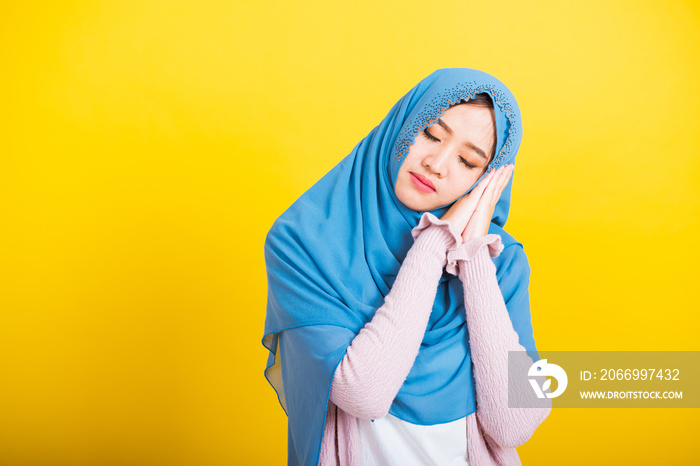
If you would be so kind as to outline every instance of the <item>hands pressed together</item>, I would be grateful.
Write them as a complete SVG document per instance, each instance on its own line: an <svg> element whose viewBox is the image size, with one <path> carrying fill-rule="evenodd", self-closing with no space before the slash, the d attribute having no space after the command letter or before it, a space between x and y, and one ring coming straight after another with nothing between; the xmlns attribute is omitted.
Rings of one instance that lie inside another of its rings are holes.
<svg viewBox="0 0 700 466"><path fill-rule="evenodd" d="M487 235L490 223L497 203L503 190L507 184L513 172L514 164L508 164L490 172L471 192L457 200L443 215L440 219L450 221L457 232L461 232L464 243L474 238Z"/></svg>

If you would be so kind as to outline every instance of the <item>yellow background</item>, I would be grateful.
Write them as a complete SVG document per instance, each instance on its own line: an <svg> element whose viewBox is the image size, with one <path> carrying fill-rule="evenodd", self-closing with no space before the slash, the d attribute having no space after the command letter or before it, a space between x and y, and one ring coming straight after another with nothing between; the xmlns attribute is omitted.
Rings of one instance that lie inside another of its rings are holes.
<svg viewBox="0 0 700 466"><path fill-rule="evenodd" d="M524 126L507 229L524 244L532 267L531 300L536 343L542 350L697 350L698 306L700 139L700 5L690 1L485 2L327 1L67 1L53 2L5 2L0 9L0 413L0 465L283 465L286 455L286 418L263 374L267 354L261 343L267 294L262 242L274 219L353 148L412 86L437 68L459 66L482 69L501 79L519 100ZM688 464L700 462L699 411L690 409L557 409L519 451L524 464Z"/></svg>

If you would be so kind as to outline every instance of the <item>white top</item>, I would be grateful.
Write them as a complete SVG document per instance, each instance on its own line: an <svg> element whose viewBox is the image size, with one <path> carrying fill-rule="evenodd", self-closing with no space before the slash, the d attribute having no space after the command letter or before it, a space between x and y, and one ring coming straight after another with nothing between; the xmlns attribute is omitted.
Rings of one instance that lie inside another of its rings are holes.
<svg viewBox="0 0 700 466"><path fill-rule="evenodd" d="M441 466L468 466L466 435L466 417L451 422L427 426L413 424L399 419L390 413L380 419L370 420L357 418L357 445L360 461L363 466L424 466L428 465Z"/></svg>

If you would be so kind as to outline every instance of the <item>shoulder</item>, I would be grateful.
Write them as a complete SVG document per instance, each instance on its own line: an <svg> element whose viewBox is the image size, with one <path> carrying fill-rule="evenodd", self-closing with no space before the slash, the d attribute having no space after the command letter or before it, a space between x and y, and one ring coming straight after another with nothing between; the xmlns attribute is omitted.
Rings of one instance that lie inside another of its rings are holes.
<svg viewBox="0 0 700 466"><path fill-rule="evenodd" d="M302 197L297 200L275 219L265 236L264 246L266 251L271 250L278 251L281 249L303 252L305 243L309 242L309 238L314 238L316 237L311 230L314 225L318 225L319 222L313 220L320 218L317 205L311 202L308 202L306 198Z"/></svg>

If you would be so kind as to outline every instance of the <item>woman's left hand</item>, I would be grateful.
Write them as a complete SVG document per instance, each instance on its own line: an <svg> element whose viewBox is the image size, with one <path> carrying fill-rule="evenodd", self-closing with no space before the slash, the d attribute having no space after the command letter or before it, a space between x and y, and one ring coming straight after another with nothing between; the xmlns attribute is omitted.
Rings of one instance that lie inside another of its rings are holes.
<svg viewBox="0 0 700 466"><path fill-rule="evenodd" d="M480 198L476 208L462 234L462 241L466 242L474 238L487 235L490 223L497 203L514 170L514 165L510 164L505 166L499 173L492 177Z"/></svg>

